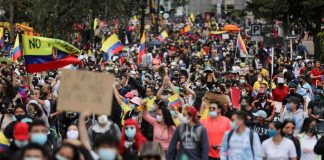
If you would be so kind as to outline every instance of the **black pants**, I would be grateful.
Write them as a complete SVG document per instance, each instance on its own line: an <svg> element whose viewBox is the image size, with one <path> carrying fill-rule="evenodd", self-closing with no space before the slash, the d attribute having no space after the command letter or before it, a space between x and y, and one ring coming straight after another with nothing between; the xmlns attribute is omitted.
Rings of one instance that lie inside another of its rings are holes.
<svg viewBox="0 0 324 160"><path fill-rule="evenodd" d="M209 160L220 160L220 158L217 158L209 157Z"/></svg>

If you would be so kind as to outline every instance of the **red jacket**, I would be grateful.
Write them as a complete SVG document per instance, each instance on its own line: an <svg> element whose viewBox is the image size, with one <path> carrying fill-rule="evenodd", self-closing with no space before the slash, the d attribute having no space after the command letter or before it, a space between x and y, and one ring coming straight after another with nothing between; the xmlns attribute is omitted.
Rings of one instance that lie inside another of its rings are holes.
<svg viewBox="0 0 324 160"><path fill-rule="evenodd" d="M275 101L282 102L285 97L289 94L289 86L288 88L285 84L282 88L278 87L278 86L274 89L272 93L273 93L274 102Z"/></svg>

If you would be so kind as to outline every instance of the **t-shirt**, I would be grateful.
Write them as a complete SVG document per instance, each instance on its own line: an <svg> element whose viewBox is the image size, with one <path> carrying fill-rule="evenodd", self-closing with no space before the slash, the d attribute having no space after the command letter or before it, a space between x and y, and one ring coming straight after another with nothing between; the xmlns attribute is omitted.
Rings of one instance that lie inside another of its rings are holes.
<svg viewBox="0 0 324 160"><path fill-rule="evenodd" d="M314 68L311 70L311 74L313 74L313 76L317 76L322 75L322 70L319 70ZM315 83L319 84L321 83L321 81L322 77L314 79L312 79L312 84L315 85L317 84Z"/></svg>
<svg viewBox="0 0 324 160"><path fill-rule="evenodd" d="M296 149L293 142L290 140L284 137L280 144L276 145L273 141L273 138L269 138L262 143L262 149L261 156L266 160L288 160L291 158L297 158Z"/></svg>

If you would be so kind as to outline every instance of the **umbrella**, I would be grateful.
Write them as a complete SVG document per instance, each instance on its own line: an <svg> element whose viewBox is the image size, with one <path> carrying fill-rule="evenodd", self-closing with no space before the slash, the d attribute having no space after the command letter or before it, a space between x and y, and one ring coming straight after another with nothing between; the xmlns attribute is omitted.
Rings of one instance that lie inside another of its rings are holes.
<svg viewBox="0 0 324 160"><path fill-rule="evenodd" d="M223 29L227 31L239 31L240 29L238 26L234 25L225 25Z"/></svg>

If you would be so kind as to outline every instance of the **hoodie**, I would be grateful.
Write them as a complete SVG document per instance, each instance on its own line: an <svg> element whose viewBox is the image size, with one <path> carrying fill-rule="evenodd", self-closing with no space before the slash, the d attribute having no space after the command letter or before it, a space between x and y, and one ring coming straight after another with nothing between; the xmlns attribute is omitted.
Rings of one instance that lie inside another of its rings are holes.
<svg viewBox="0 0 324 160"><path fill-rule="evenodd" d="M188 159L193 160L208 160L209 146L208 137L206 129L198 122L195 126L191 126L187 124L182 124L176 129L174 134L169 145L169 149L167 153L166 158L168 160L174 160L174 159L178 160L182 158L184 156L188 157ZM177 152L177 144L179 141L180 147L179 145L179 149Z"/></svg>

